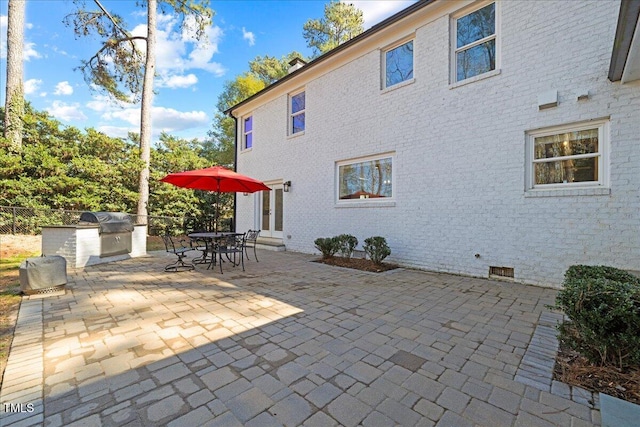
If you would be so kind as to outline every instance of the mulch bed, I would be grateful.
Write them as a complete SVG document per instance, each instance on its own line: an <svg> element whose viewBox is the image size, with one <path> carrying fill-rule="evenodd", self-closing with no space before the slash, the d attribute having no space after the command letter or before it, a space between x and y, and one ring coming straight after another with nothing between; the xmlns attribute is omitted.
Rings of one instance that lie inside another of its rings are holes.
<svg viewBox="0 0 640 427"><path fill-rule="evenodd" d="M590 364L583 356L561 344L558 353L554 370L554 379L564 383L580 387L593 392L601 392L617 398L640 405L640 367L621 370L615 367L607 366L601 367Z"/></svg>
<svg viewBox="0 0 640 427"><path fill-rule="evenodd" d="M398 266L394 264L384 263L378 264L374 264L371 260L362 258L349 258L351 259L340 257L330 257L317 260L315 262L336 266L350 268L362 271L373 272L378 273L391 270L398 268Z"/></svg>

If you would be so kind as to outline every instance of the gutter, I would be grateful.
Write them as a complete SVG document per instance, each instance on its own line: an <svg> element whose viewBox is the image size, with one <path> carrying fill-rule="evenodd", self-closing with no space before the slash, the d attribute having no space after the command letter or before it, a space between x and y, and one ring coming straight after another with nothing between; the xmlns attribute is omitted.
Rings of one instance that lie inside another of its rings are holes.
<svg viewBox="0 0 640 427"><path fill-rule="evenodd" d="M621 0L619 13L616 31L608 76L609 80L613 82L620 81L623 75L627 60L629 56L634 34L640 15L640 0Z"/></svg>
<svg viewBox="0 0 640 427"><path fill-rule="evenodd" d="M369 37L381 31L395 23L438 0L421 0L404 9L375 25L366 31L311 61L303 67L289 74L248 98L224 111L224 114L234 117L232 111L274 89L309 69L327 61L335 55Z"/></svg>

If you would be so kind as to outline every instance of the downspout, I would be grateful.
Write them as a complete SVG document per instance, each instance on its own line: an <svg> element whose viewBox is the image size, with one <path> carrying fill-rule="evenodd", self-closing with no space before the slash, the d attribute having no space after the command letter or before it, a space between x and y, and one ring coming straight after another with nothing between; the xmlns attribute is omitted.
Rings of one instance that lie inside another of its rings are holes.
<svg viewBox="0 0 640 427"><path fill-rule="evenodd" d="M238 148L238 119L233 115L231 111L229 111L229 115L234 121L234 166L233 171L237 172L237 160ZM234 192L233 207L233 229L232 231L236 232L237 223L236 218L237 220L237 192Z"/></svg>

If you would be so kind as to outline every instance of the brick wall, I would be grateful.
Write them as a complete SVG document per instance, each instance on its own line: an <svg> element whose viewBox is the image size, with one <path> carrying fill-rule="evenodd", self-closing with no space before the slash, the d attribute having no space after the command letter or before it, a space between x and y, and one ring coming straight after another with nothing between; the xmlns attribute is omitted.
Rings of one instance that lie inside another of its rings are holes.
<svg viewBox="0 0 640 427"><path fill-rule="evenodd" d="M486 278L490 266L514 267L515 281L559 287L566 267L577 263L610 265L640 271L639 199L640 177L640 83L610 83L607 76L619 6L619 1L543 2L503 1L499 12L501 53L500 73L465 85L449 85L449 13L455 11L456 3L446 2L447 9L413 22L411 28L389 29L390 36L375 39L380 48L392 43L408 31L415 31L414 82L391 91L380 91L380 50L374 49L325 66L326 72L305 82L294 78L285 89L290 92L304 86L306 93L306 129L303 136L287 137L287 93L265 102L249 103L241 113L254 115L254 149L238 153L238 171L263 180L292 180L292 191L284 194L284 241L288 250L315 253L313 239L343 233L353 234L362 242L367 236L384 235L393 251L390 260L408 266ZM610 187L600 191L548 192L537 198L525 190L525 134L528 130L610 117ZM394 153L394 195L392 203L342 206L336 203L336 161L389 152ZM241 230L256 227L256 196L238 197L237 228ZM538 110L538 95L556 89L560 99L557 107ZM590 99L578 101L576 95L582 88L589 90Z"/></svg>

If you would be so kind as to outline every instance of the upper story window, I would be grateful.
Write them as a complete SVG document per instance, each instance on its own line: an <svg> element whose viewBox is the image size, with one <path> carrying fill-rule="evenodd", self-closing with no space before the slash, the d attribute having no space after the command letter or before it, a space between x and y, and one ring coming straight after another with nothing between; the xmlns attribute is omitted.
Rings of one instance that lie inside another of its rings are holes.
<svg viewBox="0 0 640 427"><path fill-rule="evenodd" d="M244 119L243 128L243 149L248 149L252 148L253 142L253 117L249 116Z"/></svg>
<svg viewBox="0 0 640 427"><path fill-rule="evenodd" d="M383 60L384 78L385 83L384 87L387 88L402 82L413 79L414 73L413 40L411 40L384 52Z"/></svg>
<svg viewBox="0 0 640 427"><path fill-rule="evenodd" d="M532 189L539 189L566 188L583 186L602 186L607 184L606 179L607 173L608 121L600 121L559 127L527 133L527 144L528 163L527 172L527 188Z"/></svg>
<svg viewBox="0 0 640 427"><path fill-rule="evenodd" d="M483 7L454 18L453 44L454 48L453 55L454 67L454 81L461 81L496 69L496 45L497 41L496 22L496 3L492 3Z"/></svg>
<svg viewBox="0 0 640 427"><path fill-rule="evenodd" d="M304 132L305 128L305 92L303 91L297 93L290 96L290 108L289 131L291 135L299 133Z"/></svg>
<svg viewBox="0 0 640 427"><path fill-rule="evenodd" d="M337 165L337 173L338 195L338 200L375 200L385 198L391 198L393 195L393 176L392 172L393 156L388 154L386 155L369 157L360 159L340 162Z"/></svg>

